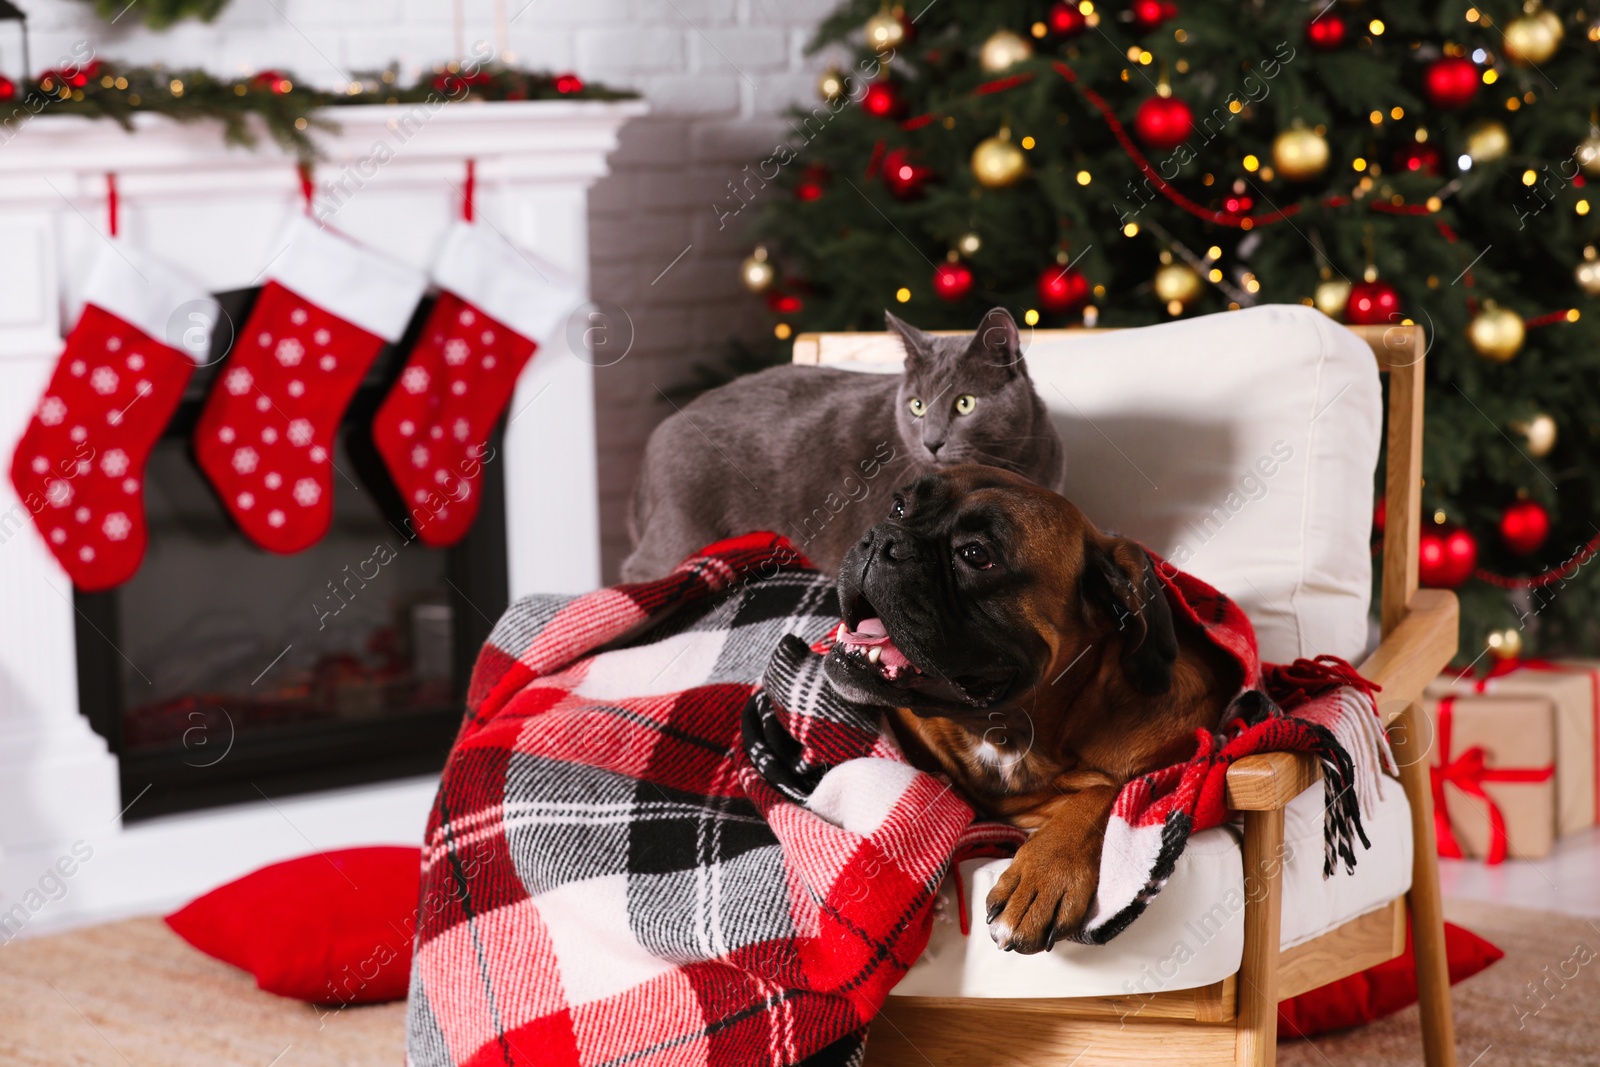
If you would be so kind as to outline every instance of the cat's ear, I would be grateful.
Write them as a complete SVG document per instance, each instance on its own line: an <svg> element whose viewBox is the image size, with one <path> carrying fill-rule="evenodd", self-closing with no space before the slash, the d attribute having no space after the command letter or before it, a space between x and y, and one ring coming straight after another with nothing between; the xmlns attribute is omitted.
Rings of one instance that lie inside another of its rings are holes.
<svg viewBox="0 0 1600 1067"><path fill-rule="evenodd" d="M932 351L933 339L923 332L900 319L891 312L885 310L885 321L889 330L900 337L905 353L905 363L908 368L926 363Z"/></svg>
<svg viewBox="0 0 1600 1067"><path fill-rule="evenodd" d="M986 313L973 337L970 350L981 355L986 362L993 366L1005 368L1014 372L1020 368L1022 356L1019 331L1011 314L1004 307L996 307Z"/></svg>

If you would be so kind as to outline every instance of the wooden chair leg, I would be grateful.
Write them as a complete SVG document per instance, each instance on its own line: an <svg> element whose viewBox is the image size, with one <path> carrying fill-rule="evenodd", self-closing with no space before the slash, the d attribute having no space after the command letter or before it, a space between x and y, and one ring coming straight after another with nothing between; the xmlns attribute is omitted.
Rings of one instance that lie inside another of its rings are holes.
<svg viewBox="0 0 1600 1067"><path fill-rule="evenodd" d="M1439 884L1432 795L1428 769L1431 737L1421 707L1413 702L1397 717L1389 732L1411 810L1414 853L1412 886L1408 895L1411 917L1414 962L1417 974L1425 1063L1430 1067L1457 1067L1457 1060L1444 936L1442 896Z"/></svg>
<svg viewBox="0 0 1600 1067"><path fill-rule="evenodd" d="M1244 945L1237 992L1238 1008L1235 1052L1237 1067L1274 1067L1276 1055L1278 967L1281 926L1282 867L1284 860L1284 812L1281 807L1270 810L1245 812L1243 858L1245 878Z"/></svg>

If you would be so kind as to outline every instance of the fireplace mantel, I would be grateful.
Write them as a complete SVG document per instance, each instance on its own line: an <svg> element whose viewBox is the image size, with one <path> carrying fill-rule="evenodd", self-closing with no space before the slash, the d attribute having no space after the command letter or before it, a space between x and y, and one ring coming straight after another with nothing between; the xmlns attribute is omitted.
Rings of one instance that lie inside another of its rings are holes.
<svg viewBox="0 0 1600 1067"><path fill-rule="evenodd" d="M131 133L108 121L44 114L27 123L0 151L0 457L7 461L55 364L63 332L76 316L81 269L107 228L107 173L116 174L121 238L181 266L214 292L256 285L290 217L304 209L295 158L264 135L254 148L226 145L216 124L181 125L159 116L139 115ZM350 236L417 268L426 268L448 225L459 216L467 159L475 161L477 218L587 287L587 188L605 172L620 126L647 109L642 102L550 101L338 107L325 112L337 132L316 132L316 214ZM12 905L73 840L88 839L106 860L85 864L73 896L49 905L43 927L167 902L238 866L268 861L289 845L229 843L221 867L189 864L193 884L148 884L128 872L158 863L149 847L135 859L130 838L140 835L166 849L189 848L174 826L121 828L118 784L115 761L78 711L72 590L6 479L0 479L0 744L0 912ZM545 342L517 385L504 447L510 594L583 591L600 580L592 367L572 353L564 330ZM360 830L325 825L318 848L348 837L380 839L382 802L344 799L327 811L361 810ZM388 839L415 840L415 784L402 789L405 828ZM190 817L216 839L224 815Z"/></svg>

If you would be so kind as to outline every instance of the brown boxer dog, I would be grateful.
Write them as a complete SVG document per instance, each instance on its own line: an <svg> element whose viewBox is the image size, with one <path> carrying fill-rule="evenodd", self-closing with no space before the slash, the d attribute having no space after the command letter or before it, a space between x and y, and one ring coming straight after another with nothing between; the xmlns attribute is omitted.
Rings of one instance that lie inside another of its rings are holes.
<svg viewBox="0 0 1600 1067"><path fill-rule="evenodd" d="M990 936L1004 949L1032 954L1082 926L1095 897L1104 832L1114 800L1127 781L1191 756L1195 728L1215 729L1243 679L1189 620L1174 620L1145 549L1130 539L1105 535L1070 501L1009 472L982 466L957 466L922 478L895 495L889 517L866 533L843 560L838 587L843 623L824 669L833 686L851 700L889 706L894 731L913 765L948 775L982 815L1034 830L987 899Z"/></svg>

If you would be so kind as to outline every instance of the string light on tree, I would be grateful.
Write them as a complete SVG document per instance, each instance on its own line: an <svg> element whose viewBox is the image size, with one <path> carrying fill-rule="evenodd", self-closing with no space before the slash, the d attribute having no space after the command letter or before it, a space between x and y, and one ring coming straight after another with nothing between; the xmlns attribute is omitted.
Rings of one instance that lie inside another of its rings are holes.
<svg viewBox="0 0 1600 1067"><path fill-rule="evenodd" d="M1517 66L1530 67L1542 64L1556 54L1564 35L1564 29L1559 17L1547 10L1539 9L1514 19L1504 27L1505 56Z"/></svg>
<svg viewBox="0 0 1600 1067"><path fill-rule="evenodd" d="M1522 346L1525 336L1525 328L1522 316L1489 300L1482 310L1475 315L1468 326L1468 340L1479 355L1495 363L1505 363L1514 359Z"/></svg>
<svg viewBox="0 0 1600 1067"><path fill-rule="evenodd" d="M1288 181L1297 182L1309 181L1319 176L1326 170L1330 154L1329 145L1325 138L1314 130L1297 123L1289 129L1282 132L1275 138L1272 148L1273 163L1276 171Z"/></svg>
<svg viewBox="0 0 1600 1067"><path fill-rule="evenodd" d="M991 73L1000 73L1029 58L1033 53L1032 45L1021 36L1007 29L1000 29L984 41L979 51L979 60L982 70Z"/></svg>
<svg viewBox="0 0 1600 1067"><path fill-rule="evenodd" d="M976 146L971 157L971 169L977 181L986 188L995 189L1008 187L1025 177L1028 171L1027 162L1023 151L1011 141L1011 132L1008 127L1002 127L998 134L985 139Z"/></svg>
<svg viewBox="0 0 1600 1067"><path fill-rule="evenodd" d="M978 252L982 246L981 236L976 231L970 231L963 234L957 239L956 248L961 255L970 257Z"/></svg>
<svg viewBox="0 0 1600 1067"><path fill-rule="evenodd" d="M770 287L775 279L775 269L769 261L768 250L763 246L757 246L750 256L741 261L740 270L741 282L750 293L762 293Z"/></svg>

